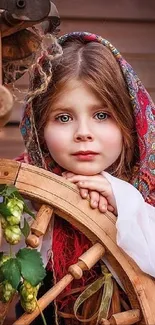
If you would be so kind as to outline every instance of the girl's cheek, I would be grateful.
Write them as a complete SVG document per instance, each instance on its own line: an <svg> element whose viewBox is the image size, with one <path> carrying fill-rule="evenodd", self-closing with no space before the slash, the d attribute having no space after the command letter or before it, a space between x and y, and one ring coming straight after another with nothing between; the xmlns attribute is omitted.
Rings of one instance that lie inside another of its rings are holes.
<svg viewBox="0 0 155 325"><path fill-rule="evenodd" d="M48 138L46 141L48 147L50 151L56 151L60 150L60 149L62 146L62 141L59 140L58 136L56 137Z"/></svg>

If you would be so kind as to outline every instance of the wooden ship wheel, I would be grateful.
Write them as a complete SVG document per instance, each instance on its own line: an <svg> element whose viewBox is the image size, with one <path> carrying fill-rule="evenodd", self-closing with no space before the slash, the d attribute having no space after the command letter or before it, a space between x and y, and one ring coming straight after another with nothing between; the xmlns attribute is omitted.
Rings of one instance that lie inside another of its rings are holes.
<svg viewBox="0 0 155 325"><path fill-rule="evenodd" d="M59 216L74 225L88 237L92 243L92 247L80 257L77 264L70 266L66 275L42 297L38 301L41 310L44 310L63 290L74 278L80 278L85 270L90 268L99 260L104 256L112 269L120 280L130 303L130 309L114 314L106 321L101 319L100 324L113 325L127 325L131 324L150 325L155 324L155 283L153 279L141 271L131 258L130 258L116 245L116 228L115 226L116 218L112 213L108 212L103 214L96 210L90 209L88 200L82 200L75 185L65 180L61 177L37 167L31 166L27 164L8 160L0 159L0 184L14 184L21 194L30 200L36 200L41 206L31 226L31 232L27 239L27 245L33 248L38 246L41 238L45 233L49 223L54 214ZM31 314L25 313L17 320L12 325L28 325L39 315L39 309L37 309ZM7 312L3 310L1 305L1 314Z"/></svg>

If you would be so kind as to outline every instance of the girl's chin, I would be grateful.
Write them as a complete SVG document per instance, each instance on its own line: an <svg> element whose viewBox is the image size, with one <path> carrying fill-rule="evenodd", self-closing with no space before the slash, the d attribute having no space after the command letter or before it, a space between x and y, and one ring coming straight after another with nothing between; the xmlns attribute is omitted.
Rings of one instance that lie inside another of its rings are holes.
<svg viewBox="0 0 155 325"><path fill-rule="evenodd" d="M86 169L88 170L81 169L83 170L79 169L74 169L74 167L71 171L70 169L70 172L75 173L73 174L88 176L93 176L101 173L103 170L90 170Z"/></svg>

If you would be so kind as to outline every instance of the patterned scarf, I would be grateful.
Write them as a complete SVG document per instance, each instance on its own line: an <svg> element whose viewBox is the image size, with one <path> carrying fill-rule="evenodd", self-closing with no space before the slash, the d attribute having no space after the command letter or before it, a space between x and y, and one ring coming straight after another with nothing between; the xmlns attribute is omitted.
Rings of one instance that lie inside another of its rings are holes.
<svg viewBox="0 0 155 325"><path fill-rule="evenodd" d="M135 122L139 145L140 159L134 170L135 170L132 180L132 184L140 191L146 201L152 205L155 206L155 165L155 106L146 90L136 74L135 73L129 63L128 64L115 47L108 41L99 36L85 32L74 32L63 36L58 39L59 42L62 47L65 42L69 40L82 40L86 42L98 42L109 48L111 52L112 52L118 63L122 72L128 89L135 118ZM57 174L61 175L61 168L57 165L49 154L44 155L40 147L37 131L35 126L34 109L32 102L29 102L25 107L24 115L21 124L21 132L25 142L29 163L49 170ZM46 59L43 56L40 63L44 67ZM39 77L39 70L38 72L38 79Z"/></svg>

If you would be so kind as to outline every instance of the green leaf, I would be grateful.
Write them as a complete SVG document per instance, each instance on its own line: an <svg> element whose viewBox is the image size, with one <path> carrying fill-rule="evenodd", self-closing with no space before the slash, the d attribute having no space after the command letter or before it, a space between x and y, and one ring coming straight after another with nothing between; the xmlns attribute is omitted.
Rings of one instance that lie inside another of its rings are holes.
<svg viewBox="0 0 155 325"><path fill-rule="evenodd" d="M18 289L17 288L20 282L21 277L20 266L20 265L17 258L11 258L2 265L1 268L3 274L5 279L11 284L14 289Z"/></svg>
<svg viewBox="0 0 155 325"><path fill-rule="evenodd" d="M36 249L32 249L24 248L22 250L21 248L17 254L16 253L17 258L20 263L21 267L21 273L24 279L31 283L31 285L35 286L39 284L44 278L46 274L43 264L42 260L41 255Z"/></svg>
<svg viewBox="0 0 155 325"><path fill-rule="evenodd" d="M24 225L22 229L21 227L21 231L25 237L26 238L27 238L30 232L30 227L28 223L24 217Z"/></svg>
<svg viewBox="0 0 155 325"><path fill-rule="evenodd" d="M0 184L0 194L5 190L6 186L5 184Z"/></svg>
<svg viewBox="0 0 155 325"><path fill-rule="evenodd" d="M7 207L5 203L0 203L0 214L4 217L10 216L10 214L11 214L9 209Z"/></svg>
<svg viewBox="0 0 155 325"><path fill-rule="evenodd" d="M6 186L6 195L9 196L14 193L18 191L16 187L13 185L10 185Z"/></svg>
<svg viewBox="0 0 155 325"><path fill-rule="evenodd" d="M33 217L35 220L35 214L29 209L25 203L24 204L23 211L27 213Z"/></svg>

